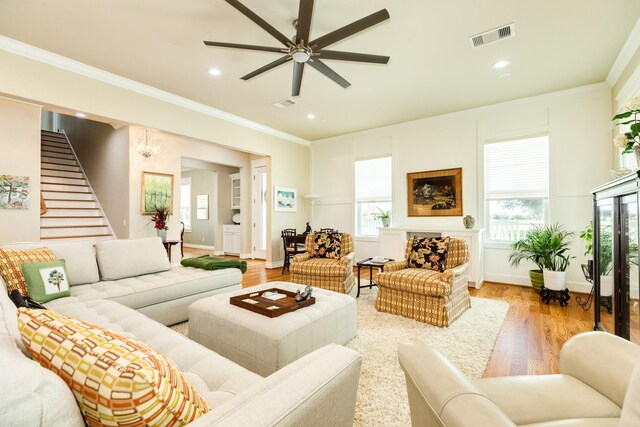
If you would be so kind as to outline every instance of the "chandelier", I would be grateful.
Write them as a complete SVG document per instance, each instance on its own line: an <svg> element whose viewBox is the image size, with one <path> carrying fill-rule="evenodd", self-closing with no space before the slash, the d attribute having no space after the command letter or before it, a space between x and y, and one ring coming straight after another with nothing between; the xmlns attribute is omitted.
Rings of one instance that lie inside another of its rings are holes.
<svg viewBox="0 0 640 427"><path fill-rule="evenodd" d="M141 155L147 159L156 155L163 149L163 145L154 143L152 139L149 137L147 129L145 131L145 135L138 138L138 142L136 144L132 144L132 147Z"/></svg>

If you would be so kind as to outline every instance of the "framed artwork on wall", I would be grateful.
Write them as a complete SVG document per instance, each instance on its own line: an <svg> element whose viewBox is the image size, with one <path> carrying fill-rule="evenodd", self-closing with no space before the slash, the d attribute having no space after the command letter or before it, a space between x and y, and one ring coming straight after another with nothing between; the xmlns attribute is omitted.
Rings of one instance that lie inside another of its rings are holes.
<svg viewBox="0 0 640 427"><path fill-rule="evenodd" d="M462 168L455 168L438 170L409 173L407 175L407 200L408 206L407 211L409 217L450 216L462 216L463 211L462 202Z"/></svg>
<svg viewBox="0 0 640 427"><path fill-rule="evenodd" d="M150 172L142 172L141 211L141 215L151 215L156 212L156 207L169 207L169 215L172 215L173 185L173 175L160 173Z"/></svg>
<svg viewBox="0 0 640 427"><path fill-rule="evenodd" d="M289 188L274 186L274 211L289 212L297 212L297 190Z"/></svg>
<svg viewBox="0 0 640 427"><path fill-rule="evenodd" d="M14 209L25 210L29 208L29 176L0 175L0 209Z"/></svg>

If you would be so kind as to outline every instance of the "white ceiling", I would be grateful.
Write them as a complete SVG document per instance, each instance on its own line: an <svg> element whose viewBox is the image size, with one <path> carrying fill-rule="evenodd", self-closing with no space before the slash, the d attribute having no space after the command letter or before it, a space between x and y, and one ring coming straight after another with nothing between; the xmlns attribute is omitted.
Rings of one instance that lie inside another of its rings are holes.
<svg viewBox="0 0 640 427"><path fill-rule="evenodd" d="M193 100L309 140L356 131L603 81L640 14L639 0L370 0L366 1L316 0L310 38L315 38L386 7L392 18L328 48L332 49L392 56L388 66L325 60L328 65L353 84L345 90L310 67L305 68L299 105L280 110L271 105L290 96L292 71L291 62L246 82L238 78L278 58L277 54L203 46L202 40L210 40L281 47L279 42L223 0L64 0L0 0L0 34ZM241 0L244 4L288 37L295 33L291 23L298 11L298 0ZM514 22L516 37L472 50L468 39L471 35ZM506 70L496 71L490 65L504 57L512 62ZM211 66L221 69L222 76L212 77L206 72ZM316 115L315 121L305 118L310 111Z"/></svg>

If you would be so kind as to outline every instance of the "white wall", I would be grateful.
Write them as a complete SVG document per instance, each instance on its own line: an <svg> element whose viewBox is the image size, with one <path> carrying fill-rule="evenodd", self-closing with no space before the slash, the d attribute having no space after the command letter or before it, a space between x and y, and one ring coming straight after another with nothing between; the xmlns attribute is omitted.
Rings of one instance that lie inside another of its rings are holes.
<svg viewBox="0 0 640 427"><path fill-rule="evenodd" d="M2 135L0 142L0 175L29 176L30 201L28 209L24 210L5 209L0 211L0 243L7 243L19 241L40 241L40 116L41 110L40 106L0 97L0 128Z"/></svg>
<svg viewBox="0 0 640 427"><path fill-rule="evenodd" d="M463 212L477 218L476 228L484 228L483 159L483 145L487 142L547 133L550 140L550 221L559 223L576 232L585 227L591 218L591 189L610 180L609 170L612 166L611 133L611 91L603 83L416 121L318 141L312 143L312 189L321 196L315 207L315 223L319 226L330 225L354 233L353 164L356 159L391 154L393 158L393 211L392 226L463 228L461 217L408 218L406 173L457 167L463 167ZM508 264L509 247L503 243L486 246L485 259L485 275L487 280L509 283L528 284L527 270L533 267L526 264L514 270ZM573 289L589 290L578 265L584 261L582 244L576 237L572 251L577 257L570 267L568 281ZM376 255L378 251L377 239L356 238L356 258Z"/></svg>

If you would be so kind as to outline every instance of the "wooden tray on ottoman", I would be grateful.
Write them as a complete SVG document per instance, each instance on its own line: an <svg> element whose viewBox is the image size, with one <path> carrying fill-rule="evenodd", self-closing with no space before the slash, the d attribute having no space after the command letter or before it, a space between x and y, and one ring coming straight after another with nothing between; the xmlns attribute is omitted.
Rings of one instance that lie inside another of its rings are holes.
<svg viewBox="0 0 640 427"><path fill-rule="evenodd" d="M315 304L315 297L311 297L306 300L299 302L295 302L295 292L293 292L277 288L265 289L255 292L230 297L230 304L234 305L271 318L280 316L286 313L292 312L300 308L309 306ZM265 292L276 292L287 296L276 301L260 296ZM248 299L258 302L254 304L244 301ZM277 306L279 309L268 309L273 306Z"/></svg>

